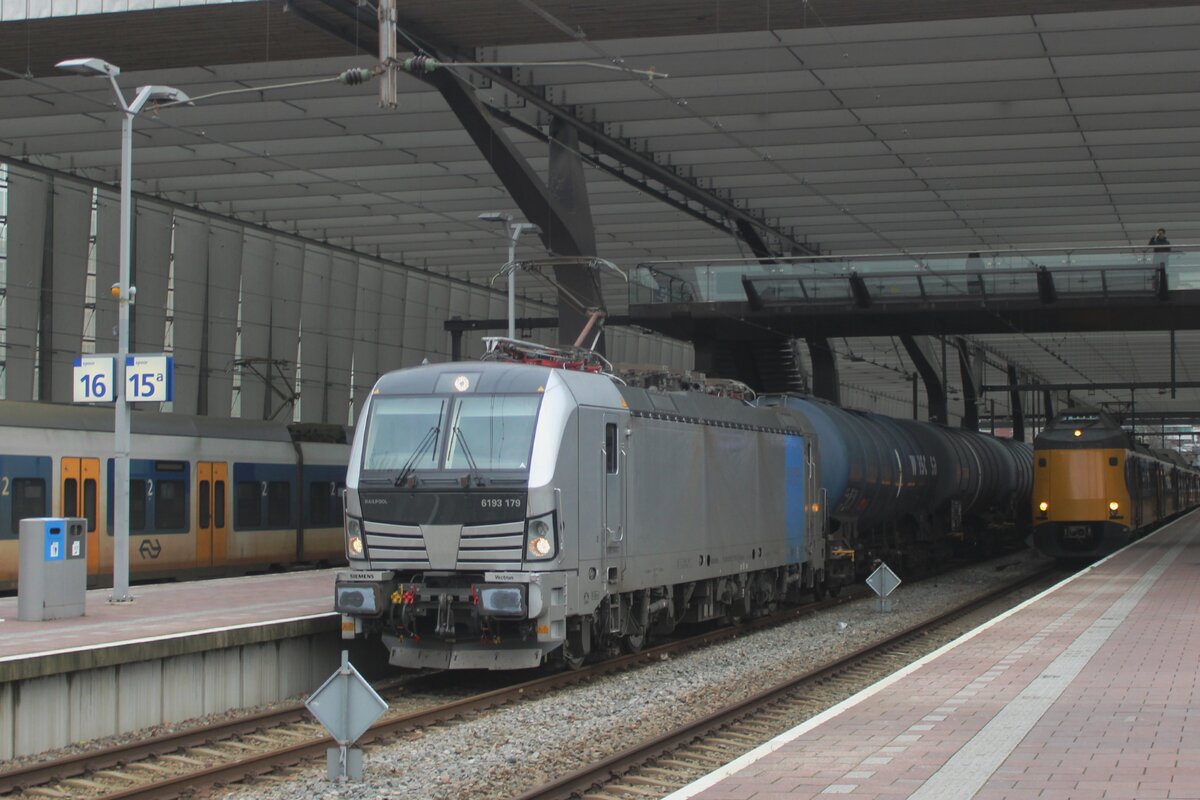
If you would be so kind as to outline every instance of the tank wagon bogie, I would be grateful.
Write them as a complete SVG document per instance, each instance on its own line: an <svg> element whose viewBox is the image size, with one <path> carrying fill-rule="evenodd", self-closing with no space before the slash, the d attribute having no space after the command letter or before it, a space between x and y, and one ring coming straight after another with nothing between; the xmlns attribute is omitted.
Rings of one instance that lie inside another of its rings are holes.
<svg viewBox="0 0 1200 800"><path fill-rule="evenodd" d="M287 566L338 563L344 560L342 500L348 451L345 429L335 426L305 426L292 432L285 424L202 418L171 414L139 413L134 415L130 467L130 567L133 580L227 575ZM16 589L19 519L42 516L80 516L88 519L88 573L90 585L108 584L112 576L113 415L106 409L34 403L0 402L0 569L0 590Z"/></svg>
<svg viewBox="0 0 1200 800"><path fill-rule="evenodd" d="M925 563L942 555L951 524L1003 505L1030 488L1016 484L1031 471L1012 464L989 485L979 474L978 462L949 456L986 446L931 426L854 413L798 397L757 405L698 392L656 392L624 385L610 376L538 365L491 362L426 366L387 374L377 382L358 428L347 475L347 571L339 574L334 596L346 636L380 635L395 666L504 669L536 666L553 657L574 666L590 655L640 648L648 635L667 633L680 623L755 615L807 592L821 593L864 575L875 557L904 555ZM986 453L1016 461L1029 452L995 443Z"/></svg>
<svg viewBox="0 0 1200 800"><path fill-rule="evenodd" d="M1092 560L1119 549L1164 521L1200 504L1200 473L1173 450L1152 450L1135 441L1111 416L1098 410L1073 408L1058 414L1034 442L1035 477L1032 507L1033 543L1042 553L1063 561Z"/></svg>

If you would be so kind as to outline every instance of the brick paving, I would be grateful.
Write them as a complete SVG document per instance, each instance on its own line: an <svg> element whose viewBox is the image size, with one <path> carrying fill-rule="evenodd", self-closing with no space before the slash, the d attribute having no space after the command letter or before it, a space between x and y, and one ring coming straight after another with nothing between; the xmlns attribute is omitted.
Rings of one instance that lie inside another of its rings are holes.
<svg viewBox="0 0 1200 800"><path fill-rule="evenodd" d="M133 641L189 635L198 632L299 619L333 612L334 569L139 586L132 587L133 603L108 603L111 589L88 590L84 617L35 622L17 620L17 597L0 598L0 662L48 652L113 646Z"/></svg>
<svg viewBox="0 0 1200 800"><path fill-rule="evenodd" d="M819 798L943 800L1009 800L1075 798L1200 798L1200 693L1196 687L1200 658L1200 514L1188 515L987 627L973 633L899 677L875 685L837 710L807 723L717 773L670 796L676 800L761 800Z"/></svg>

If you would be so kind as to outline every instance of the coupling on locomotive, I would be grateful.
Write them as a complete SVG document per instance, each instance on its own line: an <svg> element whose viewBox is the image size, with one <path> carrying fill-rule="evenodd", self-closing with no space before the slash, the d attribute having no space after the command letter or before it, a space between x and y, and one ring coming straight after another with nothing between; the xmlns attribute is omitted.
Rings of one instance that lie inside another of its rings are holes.
<svg viewBox="0 0 1200 800"><path fill-rule="evenodd" d="M940 557L961 537L963 519L1028 505L1031 478L1028 446L842 409L809 399L781 398L769 405L694 391L656 391L630 386L608 374L529 363L482 362L429 365L389 373L378 380L357 427L347 473L345 500L348 569L338 574L334 596L345 636L379 636L396 667L526 669L554 659L575 667L591 654L638 650L651 635L666 635L679 624L751 616L864 576L875 558ZM992 463L997 473L984 476L980 463Z"/></svg>

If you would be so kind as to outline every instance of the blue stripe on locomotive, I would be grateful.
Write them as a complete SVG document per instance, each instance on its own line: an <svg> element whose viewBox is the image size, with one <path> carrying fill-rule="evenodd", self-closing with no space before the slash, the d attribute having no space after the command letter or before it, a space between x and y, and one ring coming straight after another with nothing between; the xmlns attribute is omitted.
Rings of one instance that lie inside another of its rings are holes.
<svg viewBox="0 0 1200 800"><path fill-rule="evenodd" d="M790 560L797 562L802 560L805 549L805 512L806 508L805 487L805 439L799 436L787 436L785 458L785 506L786 538Z"/></svg>

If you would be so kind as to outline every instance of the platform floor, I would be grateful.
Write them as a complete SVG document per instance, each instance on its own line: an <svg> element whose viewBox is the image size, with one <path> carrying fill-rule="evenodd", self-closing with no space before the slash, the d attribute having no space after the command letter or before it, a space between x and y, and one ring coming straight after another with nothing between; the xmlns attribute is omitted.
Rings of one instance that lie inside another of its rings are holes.
<svg viewBox="0 0 1200 800"><path fill-rule="evenodd" d="M669 800L784 800L836 796L880 800L920 799L1055 800L1062 798L1200 798L1200 512L1193 512L850 699L669 796Z"/></svg>
<svg viewBox="0 0 1200 800"><path fill-rule="evenodd" d="M84 617L34 622L17 620L17 597L0 598L0 674L6 664L64 654L112 649L163 641L269 626L275 624L301 622L327 617L333 620L333 593L334 569L318 570L131 587L132 602L110 603L111 588L88 590Z"/></svg>

